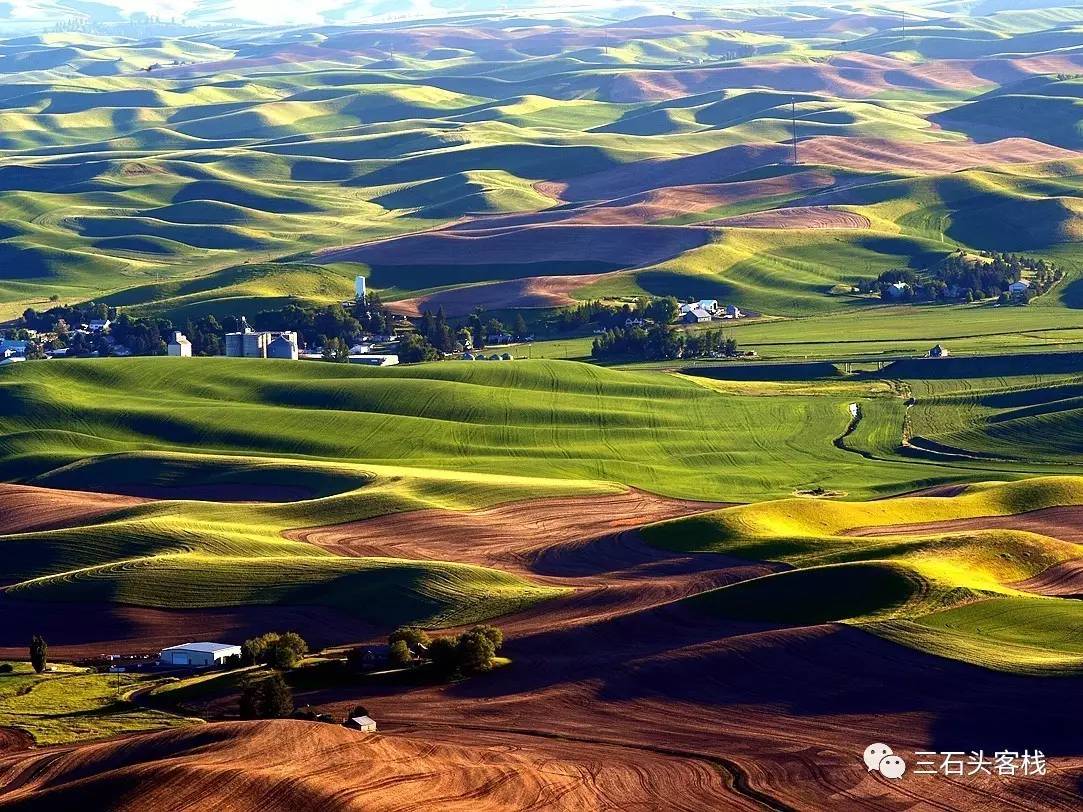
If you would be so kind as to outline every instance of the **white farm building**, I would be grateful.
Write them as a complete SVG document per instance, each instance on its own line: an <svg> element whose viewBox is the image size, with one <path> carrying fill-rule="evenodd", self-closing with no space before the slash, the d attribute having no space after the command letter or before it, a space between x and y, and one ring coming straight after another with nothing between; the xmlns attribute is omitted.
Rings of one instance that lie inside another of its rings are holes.
<svg viewBox="0 0 1083 812"><path fill-rule="evenodd" d="M160 652L159 661L162 665L179 666L209 667L225 664L229 658L235 656L239 658L241 654L240 646L222 643L206 642L192 642L166 648Z"/></svg>

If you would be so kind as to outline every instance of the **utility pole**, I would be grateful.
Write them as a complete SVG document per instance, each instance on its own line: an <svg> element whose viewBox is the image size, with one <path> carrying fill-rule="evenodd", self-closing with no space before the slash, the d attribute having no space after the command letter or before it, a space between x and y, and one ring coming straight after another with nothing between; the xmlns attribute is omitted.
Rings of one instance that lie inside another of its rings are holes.
<svg viewBox="0 0 1083 812"><path fill-rule="evenodd" d="M793 96L791 96L791 112L792 134L793 164L798 165L798 148L796 124L795 104L795 100Z"/></svg>

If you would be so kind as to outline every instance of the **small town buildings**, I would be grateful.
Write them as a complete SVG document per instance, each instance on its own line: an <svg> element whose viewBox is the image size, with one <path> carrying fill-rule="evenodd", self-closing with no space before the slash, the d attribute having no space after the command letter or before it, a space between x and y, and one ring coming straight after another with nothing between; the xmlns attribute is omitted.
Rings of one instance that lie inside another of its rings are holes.
<svg viewBox="0 0 1083 812"><path fill-rule="evenodd" d="M298 347L296 341L288 336L290 334L279 334L268 343L267 350L267 357L279 359L294 360L298 360Z"/></svg>
<svg viewBox="0 0 1083 812"><path fill-rule="evenodd" d="M695 303L695 307L712 314L716 313L719 309L719 304L717 300L713 299L702 299Z"/></svg>
<svg viewBox="0 0 1083 812"><path fill-rule="evenodd" d="M686 323L690 324L695 323L710 322L713 316L707 311L696 307L689 310L683 315L682 320Z"/></svg>
<svg viewBox="0 0 1083 812"><path fill-rule="evenodd" d="M193 667L208 667L224 665L233 657L239 658L241 654L241 646L224 643L206 642L192 642L166 648L160 652L159 661L162 665Z"/></svg>
<svg viewBox="0 0 1083 812"><path fill-rule="evenodd" d="M88 324L88 328L91 332L96 333L105 331L109 329L111 325L111 320L107 319L92 319Z"/></svg>
<svg viewBox="0 0 1083 812"><path fill-rule="evenodd" d="M1009 294L1014 298L1021 298L1026 296L1029 291L1031 284L1029 280L1022 279L1011 283L1008 287Z"/></svg>
<svg viewBox="0 0 1083 812"><path fill-rule="evenodd" d="M737 319L745 317L743 313L737 306L731 304L725 306L723 318L728 319Z"/></svg>
<svg viewBox="0 0 1083 812"><path fill-rule="evenodd" d="M21 356L25 356L27 349L29 343L25 340L3 339L0 342L0 357Z"/></svg>
<svg viewBox="0 0 1083 812"><path fill-rule="evenodd" d="M191 357L192 353L192 345L188 338L180 331L173 331L170 340L167 344L167 355L175 357Z"/></svg>
<svg viewBox="0 0 1083 812"><path fill-rule="evenodd" d="M377 728L376 722L370 716L364 715L365 716L351 717L344 722L344 726L351 729L363 732L376 732Z"/></svg>
<svg viewBox="0 0 1083 812"><path fill-rule="evenodd" d="M949 351L941 345L937 344L928 353L929 357L934 358L941 358L949 356Z"/></svg>

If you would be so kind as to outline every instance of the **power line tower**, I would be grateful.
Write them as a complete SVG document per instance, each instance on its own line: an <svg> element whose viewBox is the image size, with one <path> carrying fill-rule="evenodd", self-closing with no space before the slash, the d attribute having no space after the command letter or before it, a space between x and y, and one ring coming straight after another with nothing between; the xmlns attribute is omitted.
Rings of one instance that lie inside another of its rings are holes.
<svg viewBox="0 0 1083 812"><path fill-rule="evenodd" d="M794 166L799 163L798 156L798 147L796 123L795 104L795 98L791 95L791 110L792 140L793 162Z"/></svg>

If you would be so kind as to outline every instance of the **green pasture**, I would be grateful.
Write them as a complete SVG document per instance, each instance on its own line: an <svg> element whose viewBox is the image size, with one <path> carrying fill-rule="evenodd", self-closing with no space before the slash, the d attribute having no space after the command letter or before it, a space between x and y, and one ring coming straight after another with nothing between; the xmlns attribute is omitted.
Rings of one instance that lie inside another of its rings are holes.
<svg viewBox="0 0 1083 812"><path fill-rule="evenodd" d="M44 674L36 674L28 663L12 662L13 672L0 675L0 725L24 731L39 745L67 744L80 741L191 724L192 720L133 704L128 697L135 690L154 686L155 680L139 674L108 674L55 663Z"/></svg>
<svg viewBox="0 0 1083 812"><path fill-rule="evenodd" d="M1083 504L1083 480L1077 477L1048 477L1012 482L975 483L958 496L922 496L858 503L803 499L761 502L656 524L642 530L649 543L680 551L710 551L789 564L793 569L703 593L688 601L701 609L729 617L804 626L833 621L850 623L927 652L1001 670L1048 675L1083 673L1083 644L1077 631L1082 614L1078 600L1038 596L1019 589L1018 583L1060 563L1081 557L1083 546L1034 533L1012 530L906 530L908 524L986 516L1008 516L1047 507ZM868 529L895 528L888 535L867 535Z"/></svg>

